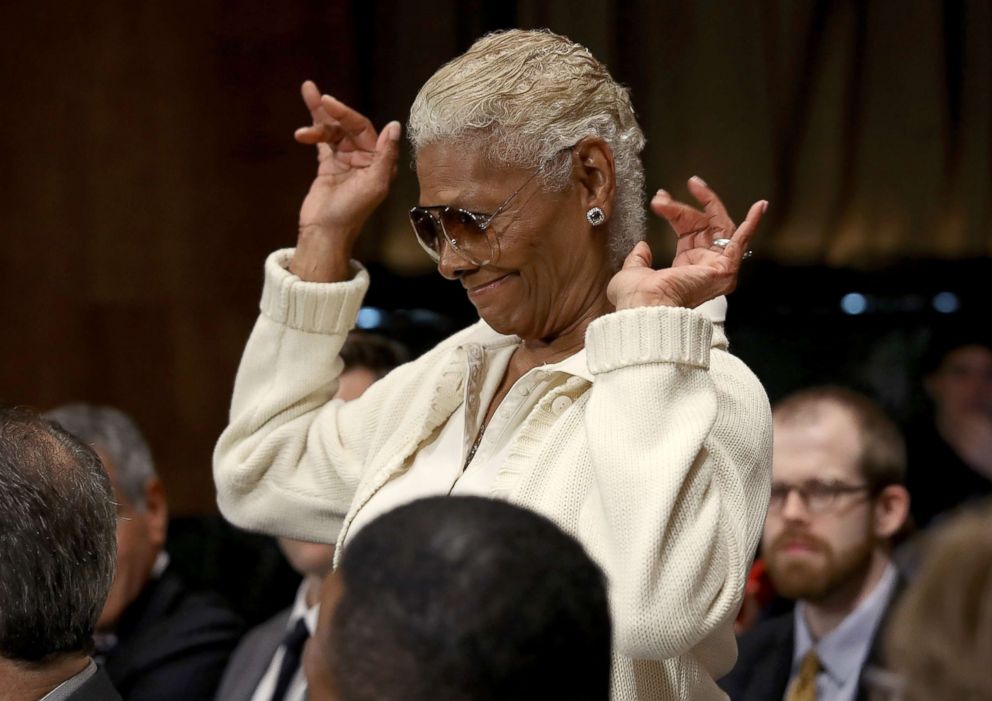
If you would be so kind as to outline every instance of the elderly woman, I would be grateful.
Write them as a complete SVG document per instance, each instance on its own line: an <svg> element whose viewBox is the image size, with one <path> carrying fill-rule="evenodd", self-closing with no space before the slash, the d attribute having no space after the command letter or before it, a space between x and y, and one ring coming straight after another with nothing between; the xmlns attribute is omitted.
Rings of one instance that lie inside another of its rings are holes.
<svg viewBox="0 0 992 701"><path fill-rule="evenodd" d="M268 258L259 319L245 351L234 391L231 422L215 450L215 473L221 509L237 525L299 539L339 543L339 552L360 527L394 506L431 494L480 494L506 499L547 515L579 539L608 575L615 630L612 695L616 699L724 699L714 682L735 662L733 623L765 512L769 489L770 415L765 394L752 372L727 352L721 295L734 289L739 265L767 203L753 204L744 223L736 229L716 195L697 177L688 183L703 212L657 192L651 207L670 221L680 237L672 267L654 271L643 231L641 151L644 141L627 93L586 49L550 32L512 31L486 36L431 77L415 99L408 125L420 188L420 204L409 211L414 233L444 277L460 282L482 320L381 379L356 401L332 401L341 367L338 353L369 285L368 273L350 257L363 223L385 196L396 165L401 125L390 122L379 134L368 120L307 82L302 91L314 123L297 131L296 140L318 146L319 170L301 209L298 245Z"/></svg>

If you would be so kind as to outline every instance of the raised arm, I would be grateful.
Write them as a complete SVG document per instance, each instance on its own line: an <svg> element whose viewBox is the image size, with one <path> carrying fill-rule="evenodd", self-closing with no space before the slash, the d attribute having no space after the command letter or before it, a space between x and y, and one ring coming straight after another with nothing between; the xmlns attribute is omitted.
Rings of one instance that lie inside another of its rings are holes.
<svg viewBox="0 0 992 701"><path fill-rule="evenodd" d="M661 659L680 656L720 632L717 648L697 653L715 676L732 660L732 621L739 604L749 560L759 537L766 506L770 473L771 421L767 399L759 382L741 362L726 352L722 330L693 307L733 289L743 255L766 204L757 202L740 228L733 225L715 194L699 180L689 186L705 206L702 212L660 193L652 203L655 211L670 219L680 238L673 267L653 271L647 244L639 244L610 285L610 294L619 312L598 319L588 328L587 349L590 368L595 375L586 427L597 473L606 539L612 546L602 554L610 576L618 649L634 658ZM725 247L712 242L723 237L731 240Z"/></svg>
<svg viewBox="0 0 992 701"><path fill-rule="evenodd" d="M378 134L369 120L334 98L321 94L309 80L301 88L313 124L296 130L296 141L317 146L318 170L300 211L298 240L296 250L275 252L266 263L260 315L244 353L235 384L230 423L219 440L214 455L214 475L222 513L239 526L297 538L330 542L336 537L336 527L350 503L363 468L362 438L370 423L360 414L365 404L332 402L342 365L338 355L368 287L368 275L351 261L352 248L366 220L386 195L395 170L401 126L393 121Z"/></svg>
<svg viewBox="0 0 992 701"><path fill-rule="evenodd" d="M665 190L659 190L651 202L652 210L666 218L675 231L678 238L675 257L671 267L658 270L653 269L651 250L645 242L638 243L628 256L622 268L610 282L608 294L617 310L654 306L694 308L707 301L735 290L740 265L748 250L748 246L767 207L767 201L759 201L752 205L744 222L737 228L716 194L697 176L689 180L689 189L705 207L702 211L672 199ZM727 242L720 246L717 241Z"/></svg>
<svg viewBox="0 0 992 701"><path fill-rule="evenodd" d="M401 128L399 122L389 122L379 134L367 118L329 95L321 95L313 81L305 81L301 90L304 101L311 114L313 124L296 130L295 137L298 142L317 146L318 164L317 174L301 207L297 247L289 266L289 270L305 281L318 282L344 281L352 276L349 264L354 243L368 217L387 195L390 183L395 174Z"/></svg>

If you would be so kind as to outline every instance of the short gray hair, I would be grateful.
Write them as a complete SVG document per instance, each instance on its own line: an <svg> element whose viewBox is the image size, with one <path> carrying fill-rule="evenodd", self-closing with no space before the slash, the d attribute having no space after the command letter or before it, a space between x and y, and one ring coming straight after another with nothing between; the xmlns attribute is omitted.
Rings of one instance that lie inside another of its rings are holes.
<svg viewBox="0 0 992 701"><path fill-rule="evenodd" d="M120 491L130 505L140 510L146 508L145 492L148 481L157 474L149 446L134 421L123 412L113 407L99 406L83 403L72 403L63 405L45 413L45 417L58 423L67 431L104 454L112 462Z"/></svg>
<svg viewBox="0 0 992 701"><path fill-rule="evenodd" d="M116 567L116 515L109 478L95 452L58 426L26 411L0 407L0 594L0 657L27 663L41 663L57 655L87 652L92 648L92 634L110 591Z"/></svg>
<svg viewBox="0 0 992 701"><path fill-rule="evenodd" d="M640 155L645 143L626 88L614 81L606 68L585 47L548 30L510 30L484 35L465 53L440 68L422 87L411 108L407 132L416 155L425 146L440 141L479 140L491 162L509 166L542 168L545 187L563 189L571 171L571 159L561 155L585 137L601 137L613 151L616 180L615 210L608 224L611 261L618 267L633 246L645 237L644 173Z"/></svg>

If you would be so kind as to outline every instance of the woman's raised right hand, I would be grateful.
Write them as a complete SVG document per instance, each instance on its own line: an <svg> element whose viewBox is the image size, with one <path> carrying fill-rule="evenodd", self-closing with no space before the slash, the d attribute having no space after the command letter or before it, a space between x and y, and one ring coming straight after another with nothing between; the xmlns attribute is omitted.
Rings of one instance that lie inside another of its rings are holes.
<svg viewBox="0 0 992 701"><path fill-rule="evenodd" d="M386 196L392 179L395 175L401 128L399 122L389 122L379 134L368 119L346 105L327 95L321 95L313 81L305 81L301 90L304 101L311 114L313 124L296 130L295 137L299 143L317 145L318 171L300 210L299 237L290 270L305 280L327 282L350 278L349 262L353 245L365 221Z"/></svg>

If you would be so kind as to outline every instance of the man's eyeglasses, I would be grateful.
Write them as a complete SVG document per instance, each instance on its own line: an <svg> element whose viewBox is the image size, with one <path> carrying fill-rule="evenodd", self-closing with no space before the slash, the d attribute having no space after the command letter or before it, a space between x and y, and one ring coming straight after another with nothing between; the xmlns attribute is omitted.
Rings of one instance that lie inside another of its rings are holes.
<svg viewBox="0 0 992 701"><path fill-rule="evenodd" d="M839 498L844 495L871 491L871 487L867 485L851 485L834 482L824 482L816 480L811 480L798 485L779 483L773 483L769 503L769 512L781 512L791 492L796 491L809 513L821 513L831 510L836 504Z"/></svg>
<svg viewBox="0 0 992 701"><path fill-rule="evenodd" d="M410 209L409 217L419 244L436 263L440 261L442 239L464 259L474 265L481 266L492 262L496 248L495 236L487 232L495 217L505 210L513 200L541 171L537 170L490 214L484 214L446 205L416 206Z"/></svg>

